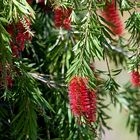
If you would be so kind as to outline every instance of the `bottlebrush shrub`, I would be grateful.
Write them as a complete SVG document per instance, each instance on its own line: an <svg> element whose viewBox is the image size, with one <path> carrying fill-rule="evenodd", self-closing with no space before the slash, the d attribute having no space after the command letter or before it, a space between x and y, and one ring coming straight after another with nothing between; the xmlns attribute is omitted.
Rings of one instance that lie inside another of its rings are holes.
<svg viewBox="0 0 140 140"><path fill-rule="evenodd" d="M54 13L54 22L56 27L62 27L67 30L71 30L71 19L70 17L72 10L73 9L69 8L65 9L61 7L57 7L59 8L55 8Z"/></svg>
<svg viewBox="0 0 140 140"><path fill-rule="evenodd" d="M115 4L115 0L112 0L110 3L109 0L107 0L106 3L106 4L102 12L102 15L107 22L111 23L111 25L109 27L114 34L119 36L122 35L124 29L123 28L123 24L120 18L118 9L117 8Z"/></svg>
<svg viewBox="0 0 140 140"><path fill-rule="evenodd" d="M19 22L15 24L12 24L8 25L7 30L7 32L11 35L11 39L10 43L13 55L13 56L18 58L19 57L19 53L23 51L24 51L25 42L27 41L31 41L32 39L32 37L30 33L29 34L30 28L30 24L31 26L29 19L28 20L25 16L23 20L19 20Z"/></svg>
<svg viewBox="0 0 140 140"><path fill-rule="evenodd" d="M131 83L135 86L137 87L140 86L140 73L137 71L133 71L130 73L131 77Z"/></svg>
<svg viewBox="0 0 140 140"><path fill-rule="evenodd" d="M76 76L74 77L73 77L69 84L69 95L70 105L73 115L79 117L83 116L84 117L86 121L91 122L95 122L96 120L96 93L93 91L92 91L87 87L88 81L86 78Z"/></svg>

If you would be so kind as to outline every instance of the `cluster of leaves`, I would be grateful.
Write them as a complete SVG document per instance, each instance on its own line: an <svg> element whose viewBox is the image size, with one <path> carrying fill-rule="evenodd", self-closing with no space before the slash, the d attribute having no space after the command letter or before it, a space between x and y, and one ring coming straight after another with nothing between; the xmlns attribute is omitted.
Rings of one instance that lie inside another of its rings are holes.
<svg viewBox="0 0 140 140"><path fill-rule="evenodd" d="M139 67L140 63L140 46L139 48L140 40L139 42L140 35L140 31L139 27L140 27L139 23L140 19L140 14L136 12L133 12L130 17L127 21L126 28L128 28L128 30L131 34L131 35L129 39L130 49L129 49L132 53L132 57L131 55L129 62L130 66L130 70L131 68L132 70Z"/></svg>
<svg viewBox="0 0 140 140"><path fill-rule="evenodd" d="M0 122L1 126L0 130L1 134L0 139L31 139L33 140L38 138L37 133L38 129L37 128L37 115L39 111L39 108L44 109L49 109L53 110L47 101L43 98L39 89L35 81L28 73L27 69L29 69L21 61L17 59L13 59L10 44L10 36L7 32L5 27L9 25L7 24L15 23L21 18L25 15L30 18L34 17L34 12L32 9L25 0L20 1L12 0L14 1L0 0L1 4L0 8L1 12L0 17L1 22L0 23L1 30L0 37L1 44L0 55L1 78L1 82L5 85L1 87L0 102L0 106L1 110L0 115ZM14 79L13 84L13 86L9 88L7 84L6 77L7 75L11 75L12 79ZM7 68L10 72L7 73Z"/></svg>

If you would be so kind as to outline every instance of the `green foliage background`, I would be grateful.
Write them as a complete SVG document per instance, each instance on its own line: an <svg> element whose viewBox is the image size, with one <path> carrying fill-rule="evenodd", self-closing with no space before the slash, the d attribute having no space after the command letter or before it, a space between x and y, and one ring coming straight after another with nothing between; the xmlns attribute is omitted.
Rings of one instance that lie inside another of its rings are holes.
<svg viewBox="0 0 140 140"><path fill-rule="evenodd" d="M140 89L134 87L128 82L124 88L115 81L116 75L120 74L121 70L118 66L122 65L124 69L132 70L139 67L140 60L139 49L139 37L140 32L139 29L140 13L130 11L136 7L140 7L140 3L136 1L133 3L128 0L115 0L123 16L124 11L130 13L130 17L126 20L126 30L130 31L131 37L127 40L122 37L114 37L114 35L106 25L107 23L103 17L101 17L97 11L102 9L105 5L105 1L91 0L69 0L45 1L44 9L37 1L33 1L33 5L29 5L25 0L0 0L0 55L0 63L2 67L1 78L3 85L0 91L0 139L3 140L55 140L86 140L101 139L102 133L104 133L104 128L111 129L106 122L111 117L105 112L111 104L127 108L129 114L128 125L132 131L136 131L139 138L140 130L139 119L140 121L139 97ZM67 84L74 75L77 75L90 78L89 87L97 90L97 122L90 124L86 124L84 119L80 118L81 123L79 123L79 119L74 117L71 112L68 99L68 93ZM31 29L34 35L31 43L27 42L24 50L18 59L12 57L12 53L10 45L10 41L11 37L6 30L6 28L9 24L18 22L19 18L23 18L25 16L32 21ZM72 30L68 31L61 28L56 28L54 24L54 10L55 6L72 7L73 11L71 15L72 23ZM95 72L91 69L90 64L94 63L98 59L107 63L107 71L95 69ZM14 82L13 87L9 89L5 78L7 75L7 66L10 66L10 75ZM115 69L110 68L110 62L112 62L116 65ZM101 78L95 78L96 74ZM108 97L109 101L105 102Z"/></svg>

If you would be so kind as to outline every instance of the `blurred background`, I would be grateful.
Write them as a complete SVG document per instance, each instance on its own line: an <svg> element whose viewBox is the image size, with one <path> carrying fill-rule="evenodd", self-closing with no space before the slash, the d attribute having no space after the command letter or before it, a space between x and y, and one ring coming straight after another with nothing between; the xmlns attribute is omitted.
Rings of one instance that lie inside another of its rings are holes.
<svg viewBox="0 0 140 140"><path fill-rule="evenodd" d="M108 127L109 125L112 129L113 130L109 130L105 129L105 135L103 135L103 139L101 140L137 140L137 138L136 133L131 133L129 128L127 127L126 126L128 115L128 114L126 110L120 110L120 106L113 107L115 106L111 105L110 108L111 109L107 111L108 115L112 117L112 118L108 120ZM118 85L122 85L122 86L127 83L130 79L130 75L129 75L128 71L122 70L122 72L117 76L115 80L120 84ZM106 71L107 69L106 63L104 62L102 62L97 60L95 66L97 69L104 70ZM111 66L111 68L116 67L112 64L110 64Z"/></svg>

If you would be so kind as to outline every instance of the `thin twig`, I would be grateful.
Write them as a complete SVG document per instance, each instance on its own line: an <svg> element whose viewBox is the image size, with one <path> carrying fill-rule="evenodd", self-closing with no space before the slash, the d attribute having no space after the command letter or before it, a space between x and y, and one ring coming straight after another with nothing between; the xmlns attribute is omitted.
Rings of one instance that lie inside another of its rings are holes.
<svg viewBox="0 0 140 140"><path fill-rule="evenodd" d="M111 49L119 53L120 53L129 58L133 55L132 54L127 52L123 49L121 47L117 47L112 45L110 45ZM103 45L108 49L109 47L107 45Z"/></svg>
<svg viewBox="0 0 140 140"><path fill-rule="evenodd" d="M56 81L52 80L49 78L51 76L37 73L29 73L32 77L42 82L43 82L43 83L48 85L48 87L58 88L62 87L66 87L66 85L62 83L58 83L60 84L56 83ZM43 77L48 77L46 78Z"/></svg>

